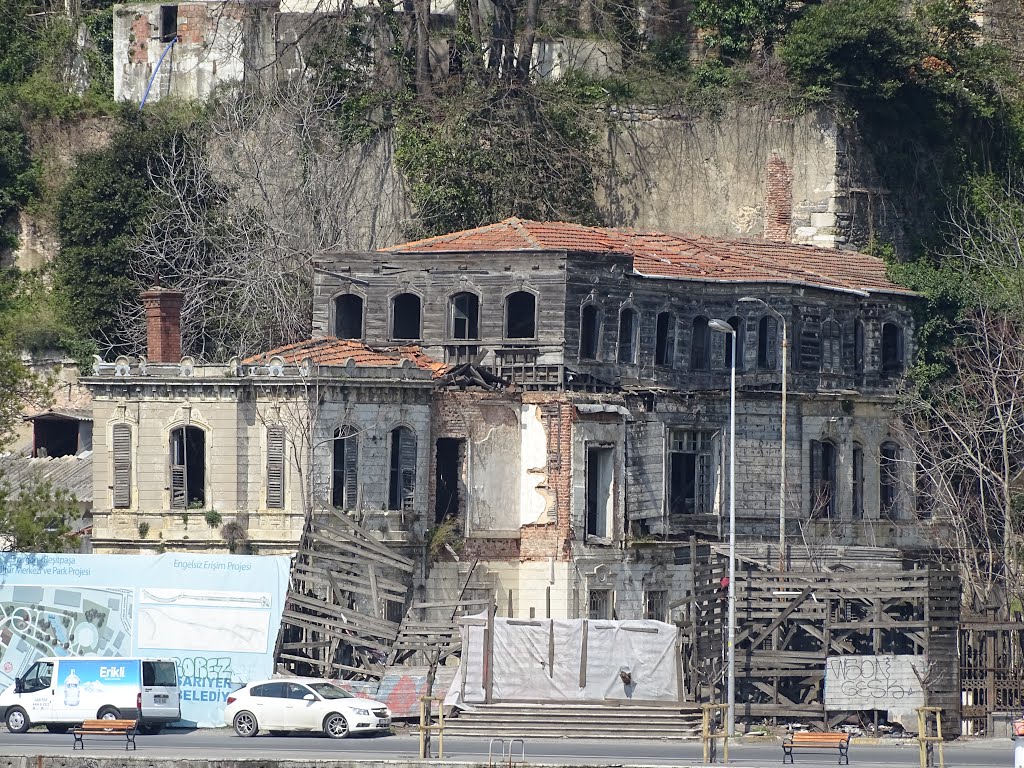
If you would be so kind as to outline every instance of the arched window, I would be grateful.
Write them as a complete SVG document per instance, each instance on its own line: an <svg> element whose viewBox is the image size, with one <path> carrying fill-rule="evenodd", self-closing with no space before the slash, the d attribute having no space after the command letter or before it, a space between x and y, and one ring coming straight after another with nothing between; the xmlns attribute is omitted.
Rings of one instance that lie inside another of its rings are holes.
<svg viewBox="0 0 1024 768"><path fill-rule="evenodd" d="M758 322L757 343L757 366L759 370L775 370L777 363L777 346L778 324L776 318L765 314Z"/></svg>
<svg viewBox="0 0 1024 768"><path fill-rule="evenodd" d="M392 331L391 338L395 340L417 340L421 338L421 300L418 295L411 293L400 293L392 299Z"/></svg>
<svg viewBox="0 0 1024 768"><path fill-rule="evenodd" d="M690 366L692 370L708 370L710 366L710 331L707 317L696 317L692 323Z"/></svg>
<svg viewBox="0 0 1024 768"><path fill-rule="evenodd" d="M901 450L899 445L891 441L886 441L881 444L879 451L879 495L880 517L895 520L900 517L899 465Z"/></svg>
<svg viewBox="0 0 1024 768"><path fill-rule="evenodd" d="M881 343L881 374L886 377L899 376L904 370L904 346L902 329L898 324L886 322L882 324Z"/></svg>
<svg viewBox="0 0 1024 768"><path fill-rule="evenodd" d="M655 355L655 365L673 366L675 356L675 318L671 312L662 312L657 315L656 322Z"/></svg>
<svg viewBox="0 0 1024 768"><path fill-rule="evenodd" d="M344 510L355 509L358 499L358 442L354 428L348 426L340 426L334 430L333 438L331 500L332 506Z"/></svg>
<svg viewBox="0 0 1024 768"><path fill-rule="evenodd" d="M206 507L205 442L205 431L199 427L189 425L172 429L170 435L171 508L178 509L201 508Z"/></svg>
<svg viewBox="0 0 1024 768"><path fill-rule="evenodd" d="M415 433L407 427L401 426L391 431L389 487L388 509L410 511L414 509L414 498L416 475L416 460L417 450Z"/></svg>
<svg viewBox="0 0 1024 768"><path fill-rule="evenodd" d="M335 298L334 335L340 339L361 339L363 335L363 325L364 303L362 297L355 294L344 294Z"/></svg>
<svg viewBox="0 0 1024 768"><path fill-rule="evenodd" d="M580 315L580 339L579 356L581 360L597 360L600 341L600 312L594 304L588 303L581 308Z"/></svg>
<svg viewBox="0 0 1024 768"><path fill-rule="evenodd" d="M727 368L731 367L732 363L733 343L737 345L735 350L736 354L735 360L737 370L743 370L743 364L744 347L743 340L743 321L739 316L729 318L728 323L734 330L733 334L723 334L724 338L724 354L723 365Z"/></svg>
<svg viewBox="0 0 1024 768"><path fill-rule="evenodd" d="M836 445L827 439L823 441L811 441L810 469L811 485L810 514L811 518L833 518L836 512L837 466L838 451Z"/></svg>
<svg viewBox="0 0 1024 768"><path fill-rule="evenodd" d="M821 371L821 324L811 319L804 322L800 329L798 356L798 363L801 370L811 372Z"/></svg>
<svg viewBox="0 0 1024 768"><path fill-rule="evenodd" d="M636 346L638 327L637 314L634 309L627 307L622 309L619 315L618 342L618 349L617 356L620 363L632 364L636 362Z"/></svg>
<svg viewBox="0 0 1024 768"><path fill-rule="evenodd" d="M841 325L832 317L821 325L821 373L838 374L842 373L842 346Z"/></svg>
<svg viewBox="0 0 1024 768"><path fill-rule="evenodd" d="M479 298L475 293L467 292L461 292L454 295L450 300L451 314L451 338L463 340L479 339Z"/></svg>
<svg viewBox="0 0 1024 768"><path fill-rule="evenodd" d="M518 291L507 295L505 302L505 337L511 339L525 339L536 338L536 298L533 293L526 291Z"/></svg>

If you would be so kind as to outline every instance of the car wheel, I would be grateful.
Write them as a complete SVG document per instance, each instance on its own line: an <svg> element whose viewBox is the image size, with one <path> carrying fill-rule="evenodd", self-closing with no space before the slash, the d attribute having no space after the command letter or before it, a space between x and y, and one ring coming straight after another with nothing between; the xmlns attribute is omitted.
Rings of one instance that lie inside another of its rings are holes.
<svg viewBox="0 0 1024 768"><path fill-rule="evenodd" d="M244 710L237 713L233 720L233 726L236 734L242 737L251 737L256 735L259 729L255 714Z"/></svg>
<svg viewBox="0 0 1024 768"><path fill-rule="evenodd" d="M158 735L162 729L163 725L162 723L143 723L138 726L140 732L146 735Z"/></svg>
<svg viewBox="0 0 1024 768"><path fill-rule="evenodd" d="M31 727L31 723L25 711L19 707L15 707L7 711L6 720L7 727L10 732L19 734L25 732Z"/></svg>
<svg viewBox="0 0 1024 768"><path fill-rule="evenodd" d="M60 734L64 734L69 730L70 726L66 724L46 724L46 729L49 733Z"/></svg>
<svg viewBox="0 0 1024 768"><path fill-rule="evenodd" d="M100 709L96 718L103 720L116 720L120 719L120 713L118 709L114 707L108 706Z"/></svg>
<svg viewBox="0 0 1024 768"><path fill-rule="evenodd" d="M324 732L328 737L336 739L341 739L349 736L349 726L346 718L342 715L338 713L332 713L325 718L323 728Z"/></svg>
<svg viewBox="0 0 1024 768"><path fill-rule="evenodd" d="M290 731L282 730L272 730L268 732L273 736L280 737L289 735Z"/></svg>

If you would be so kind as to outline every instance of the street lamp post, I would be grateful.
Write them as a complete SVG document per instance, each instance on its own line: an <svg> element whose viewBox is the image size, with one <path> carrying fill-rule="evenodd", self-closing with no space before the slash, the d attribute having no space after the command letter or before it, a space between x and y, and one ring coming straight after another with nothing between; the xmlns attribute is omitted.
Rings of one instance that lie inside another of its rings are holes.
<svg viewBox="0 0 1024 768"><path fill-rule="evenodd" d="M730 417L729 482L729 558L727 666L727 736L735 736L735 685L736 681L735 650L736 618L735 550L736 544L735 489L735 427L736 405L735 401L736 389L736 358L737 338L736 329L726 321L719 319L713 319L708 322L708 327L717 332L731 334Z"/></svg>
<svg viewBox="0 0 1024 768"><path fill-rule="evenodd" d="M784 316L762 299L754 297L742 297L738 302L757 303L762 305L779 320L782 326L781 388L781 443L779 497L779 572L785 571L786 561L786 516L785 503L787 452L787 386L788 382L787 367L788 340L787 333L787 324Z"/></svg>

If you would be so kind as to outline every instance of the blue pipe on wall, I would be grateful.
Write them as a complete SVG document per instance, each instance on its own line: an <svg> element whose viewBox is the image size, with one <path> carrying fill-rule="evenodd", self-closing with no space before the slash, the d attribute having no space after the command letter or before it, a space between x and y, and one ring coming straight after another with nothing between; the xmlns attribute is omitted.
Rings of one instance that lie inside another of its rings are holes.
<svg viewBox="0 0 1024 768"><path fill-rule="evenodd" d="M145 104L153 84L159 71L161 65L168 52L172 49L174 45L177 41L178 37L174 36L159 58L153 73L148 83L142 100L139 109L141 111Z"/></svg>

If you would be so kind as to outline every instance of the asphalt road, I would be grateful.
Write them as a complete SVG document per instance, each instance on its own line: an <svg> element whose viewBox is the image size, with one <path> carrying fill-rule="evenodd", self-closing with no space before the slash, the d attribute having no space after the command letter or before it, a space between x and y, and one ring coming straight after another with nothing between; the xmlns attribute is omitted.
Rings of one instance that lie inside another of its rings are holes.
<svg viewBox="0 0 1024 768"><path fill-rule="evenodd" d="M416 759L419 741L414 734L332 740L322 736L294 735L282 737L263 735L245 740L227 729L192 731L169 731L156 736L138 736L138 757L196 759L207 758L254 759L395 760ZM615 739L573 740L537 740L526 742L526 758L529 763L602 766L621 765L653 765L686 766L701 764L701 748L698 742L630 741ZM945 746L945 765L949 768L1009 768L1013 765L1011 741L1007 740L974 740ZM71 755L72 735L31 731L20 735L0 731L0 755ZM917 767L919 758L915 742L895 744L851 745L851 765L861 768ZM730 765L747 768L781 765L781 749L777 743L734 743L730 750ZM487 763L489 741L484 739L450 737L445 740L445 761ZM92 755L124 755L123 743L113 736L89 740L85 751ZM797 756L797 764L813 768L835 764L830 757L820 754Z"/></svg>

